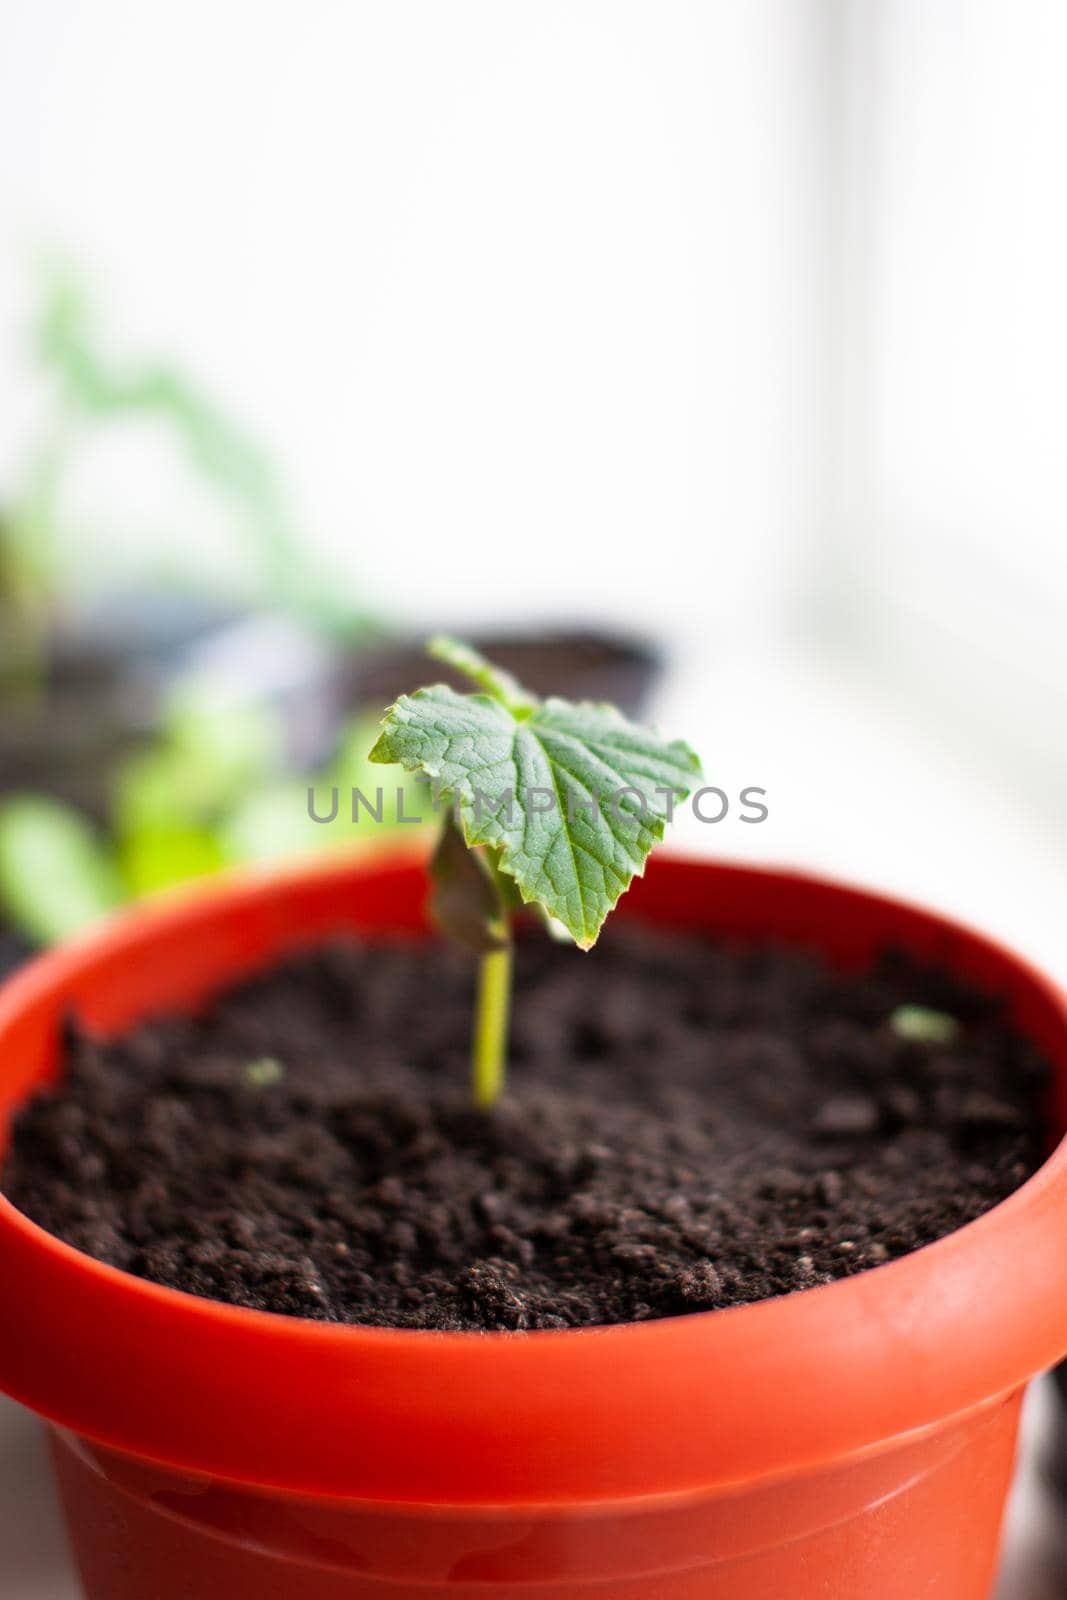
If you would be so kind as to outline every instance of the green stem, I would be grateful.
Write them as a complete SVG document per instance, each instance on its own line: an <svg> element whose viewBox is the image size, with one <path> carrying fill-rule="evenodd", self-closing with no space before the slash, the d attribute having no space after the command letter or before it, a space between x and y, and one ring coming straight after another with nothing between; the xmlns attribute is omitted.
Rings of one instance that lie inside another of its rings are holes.
<svg viewBox="0 0 1067 1600"><path fill-rule="evenodd" d="M474 1099L479 1107L489 1110L499 1099L505 1081L513 962L512 947L510 940L501 948L490 951L481 958L473 1039L472 1062Z"/></svg>

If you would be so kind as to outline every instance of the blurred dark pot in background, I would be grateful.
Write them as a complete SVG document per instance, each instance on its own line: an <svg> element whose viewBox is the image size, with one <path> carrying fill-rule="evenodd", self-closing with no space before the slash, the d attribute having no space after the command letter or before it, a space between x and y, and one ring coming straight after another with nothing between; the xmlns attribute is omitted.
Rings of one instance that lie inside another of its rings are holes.
<svg viewBox="0 0 1067 1600"><path fill-rule="evenodd" d="M575 699L613 702L629 715L638 716L646 707L662 668L662 654L646 640L585 628L527 627L474 634L469 641L483 654L518 678L525 687L544 697L560 695ZM345 697L349 703L368 710L382 708L431 681L445 682L462 691L470 686L461 676L437 661L428 661L424 647L425 634L392 640L347 655L342 669Z"/></svg>
<svg viewBox="0 0 1067 1600"><path fill-rule="evenodd" d="M0 795L21 791L39 791L69 801L100 822L106 817L111 776L117 763L150 734L164 687L181 669L195 647L230 620L233 613L213 604L176 595L137 595L103 605L56 624L45 637L39 673L29 682L0 650L0 680L5 686L0 705Z"/></svg>
<svg viewBox="0 0 1067 1600"><path fill-rule="evenodd" d="M328 759L347 718L357 712L374 713L431 680L467 687L449 668L426 659L423 634L345 643L323 638L303 624L282 616L246 613L182 596L147 594L113 600L56 629L47 643L47 666L33 692L5 693L0 704L0 795L31 790L58 796L102 823L107 816L111 778L119 761L153 733L167 689L182 678L208 685L221 705L259 703L271 707L279 719L287 767L305 771ZM476 635L472 643L539 695L613 701L631 716L644 710L661 669L661 654L646 641L587 629L525 629Z"/></svg>
<svg viewBox="0 0 1067 1600"><path fill-rule="evenodd" d="M55 626L29 657L20 656L0 631L0 799L27 794L60 800L96 825L108 850L138 751L147 753L149 793L193 793L192 813L136 823L150 843L135 860L134 893L175 880L153 855L176 850L177 876L198 874L227 859L219 830L234 796L211 788L219 741L234 743L239 763L243 730L255 749L262 733L265 783L319 772L344 750L373 742L368 726L401 694L442 678L461 690L469 686L424 652L426 634L335 636L286 614L237 610L175 594L147 593L114 597ZM475 634L474 645L540 695L612 701L633 716L644 710L661 668L660 654L644 641L590 629L531 629ZM0 976L24 954L0 920ZM185 709L207 714L208 742L189 740ZM180 865L191 836L201 855L192 871ZM203 761L206 789L195 776ZM159 757L165 762L161 790Z"/></svg>

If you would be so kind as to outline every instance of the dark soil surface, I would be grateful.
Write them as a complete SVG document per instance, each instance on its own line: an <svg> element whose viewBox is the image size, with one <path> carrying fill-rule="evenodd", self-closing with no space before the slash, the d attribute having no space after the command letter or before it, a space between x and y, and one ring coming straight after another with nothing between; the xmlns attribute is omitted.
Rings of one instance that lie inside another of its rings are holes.
<svg viewBox="0 0 1067 1600"><path fill-rule="evenodd" d="M801 949L724 946L616 924L588 957L531 935L520 947L510 1098L491 1116L474 1112L465 1098L473 962L443 947L339 945L301 956L223 997L197 1020L161 1019L108 1043L71 1029L67 1084L20 1115L2 1181L9 1198L48 1229L108 1263L199 1295L324 1320L421 1328L524 1329L614 1323L735 1305L824 1283L894 1259L961 1226L1003 1198L1041 1161L1044 1069L1029 1045L1006 1027L994 1001L899 956L886 955L874 973L843 975ZM946 1010L963 1025L950 1046L902 1041L887 1020L903 1002Z"/></svg>

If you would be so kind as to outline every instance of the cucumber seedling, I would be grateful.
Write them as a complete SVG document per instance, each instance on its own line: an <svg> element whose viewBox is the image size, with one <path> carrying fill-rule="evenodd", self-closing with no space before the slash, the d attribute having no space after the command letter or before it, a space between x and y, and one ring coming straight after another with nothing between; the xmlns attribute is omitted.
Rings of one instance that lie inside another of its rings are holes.
<svg viewBox="0 0 1067 1600"><path fill-rule="evenodd" d="M475 688L464 695L441 683L401 697L387 712L370 760L401 765L434 787L435 802L447 808L431 866L433 915L442 929L478 952L480 965L472 1048L473 1089L477 1104L488 1109L499 1098L505 1077L513 966L512 913L522 904L538 907L554 932L586 951L594 945L604 921L662 836L675 804L690 793L700 774L700 762L688 745L628 721L613 705L537 698L467 645L448 637L431 640L427 652L470 678Z"/></svg>

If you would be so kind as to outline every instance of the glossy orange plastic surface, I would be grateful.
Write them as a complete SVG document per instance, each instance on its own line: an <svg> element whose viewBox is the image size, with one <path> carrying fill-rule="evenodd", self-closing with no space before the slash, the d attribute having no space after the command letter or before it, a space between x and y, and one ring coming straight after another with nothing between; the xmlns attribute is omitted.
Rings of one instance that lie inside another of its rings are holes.
<svg viewBox="0 0 1067 1600"><path fill-rule="evenodd" d="M985 1600L1025 1382L1067 1353L1067 1151L1060 1147L1027 1185L980 1220L914 1255L856 1278L756 1306L613 1329L509 1335L438 1334L331 1327L230 1308L144 1283L64 1247L0 1200L1 1386L56 1424L56 1461L90 1600L348 1600L425 1595L656 1600L896 1600L919 1593L943 1600ZM131 912L82 943L44 956L0 990L0 1114L56 1069L58 1026L72 1007L96 1028L119 1029L148 1011L187 1006L287 949L345 928L421 935L425 880L417 863L361 860L274 879L216 884L192 898ZM823 947L839 962L858 962L889 941L942 960L1006 996L1019 1022L1056 1063L1060 1120L1067 1095L1067 1006L1052 984L995 943L918 909L817 879L659 857L618 914L749 937L783 936Z"/></svg>

